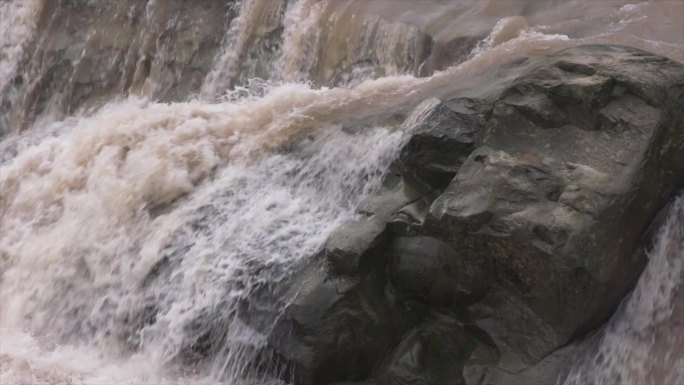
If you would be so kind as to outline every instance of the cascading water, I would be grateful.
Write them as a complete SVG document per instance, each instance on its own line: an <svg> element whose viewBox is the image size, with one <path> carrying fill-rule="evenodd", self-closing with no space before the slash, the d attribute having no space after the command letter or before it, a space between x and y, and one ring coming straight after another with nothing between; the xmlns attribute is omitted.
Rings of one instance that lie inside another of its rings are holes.
<svg viewBox="0 0 684 385"><path fill-rule="evenodd" d="M282 143L288 150L250 160L250 152L259 151L263 140L278 145L269 139L249 140L249 117L239 113L242 108L254 113L258 108L253 102L240 106L123 105L112 107L72 128L69 135L80 136L73 141L49 140L21 155L2 173L3 210L8 219L2 226L4 254L2 303L7 324L16 317L36 332L76 344L84 339L115 356L134 350L165 363L181 356L187 361L203 354L200 340L210 335L214 341L225 339L223 352L212 352L217 379L240 374L238 347L240 343L259 344L258 333L241 324L239 304L287 276L298 260L314 253L333 227L352 213L354 203L378 184L399 143L402 133L376 127L357 134L344 133L338 126L321 122L303 138L304 143ZM230 133L223 138L210 135L212 119L220 132L235 124L231 118L238 118L242 132ZM281 89L290 95L315 96L315 91L297 87ZM266 101L283 102L278 92L255 103L277 108ZM41 284L24 291L20 282L40 277ZM354 164L342 162L348 155L357 160ZM219 153L229 154L231 160L224 163ZM220 143L233 149L214 147ZM269 124L260 119L256 124Z"/></svg>
<svg viewBox="0 0 684 385"><path fill-rule="evenodd" d="M607 326L600 333L597 341L592 341L580 352L585 358L579 360L566 379L563 385L598 384L679 384L684 382L684 355L680 352L684 342L684 300L684 217L684 197L680 196L672 205L666 222L659 231L653 248L649 254L649 262L634 290L621 306Z"/></svg>
<svg viewBox="0 0 684 385"><path fill-rule="evenodd" d="M673 24L662 23L662 30L643 29L641 15L677 19L677 2L648 2L604 7L553 2L545 8L532 1L484 2L470 8L460 3L426 2L422 13L412 14L410 1L388 8L384 1L277 1L207 2L196 9L197 23L184 19L183 1L124 2L101 5L113 13L97 12L97 1L80 2L99 22L85 25L70 44L61 20L80 21L55 3L20 0L0 3L0 231L0 383L100 383L269 383L281 368L261 356L271 327L288 300L278 286L318 251L333 228L353 216L356 205L378 187L411 128L431 105L420 102L459 91L470 92L498 77L491 69L508 61L586 43L618 43L641 47L682 61L684 37L671 36ZM653 337L650 322L669 323L672 331L681 308L672 308L681 268L681 201L674 210L637 290L604 335L600 356L611 356L627 345L638 361L639 344ZM429 60L430 34L436 43L463 35L462 17L470 17L470 33L483 38L463 63L425 78L413 78ZM619 363L589 364L572 378L615 378L615 371L638 378L644 370L628 359ZM656 294L648 291L661 270L671 297L662 296L645 326L639 314ZM201 26L218 8L222 32L208 40ZM594 15L587 22L557 22L569 12ZM128 29L108 36L107 29L124 19ZM527 21L508 17L526 12Z"/></svg>

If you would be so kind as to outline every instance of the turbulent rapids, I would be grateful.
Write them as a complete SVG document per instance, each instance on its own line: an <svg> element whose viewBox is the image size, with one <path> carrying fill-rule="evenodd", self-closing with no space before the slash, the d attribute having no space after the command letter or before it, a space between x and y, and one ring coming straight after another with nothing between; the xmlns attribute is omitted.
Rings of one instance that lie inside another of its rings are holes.
<svg viewBox="0 0 684 385"><path fill-rule="evenodd" d="M520 1L261 0L184 2L179 0L66 1L14 0L0 2L0 384L282 384L302 382L290 357L273 346L278 325L300 294L297 285L338 228L365 215L359 207L400 174L395 163L414 133L428 126L441 101L460 95L475 99L527 72L510 65L577 46L599 44L627 46L651 52L673 62L684 62L684 4L679 1ZM647 264L633 290L601 328L580 332L567 349L567 365L554 375L559 384L684 384L684 198L672 199L652 225ZM411 207L422 195L403 206Z"/></svg>

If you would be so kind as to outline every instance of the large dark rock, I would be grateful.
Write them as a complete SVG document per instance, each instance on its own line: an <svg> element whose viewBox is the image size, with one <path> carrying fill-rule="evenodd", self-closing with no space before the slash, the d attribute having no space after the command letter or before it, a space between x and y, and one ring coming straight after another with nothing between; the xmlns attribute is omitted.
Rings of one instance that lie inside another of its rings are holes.
<svg viewBox="0 0 684 385"><path fill-rule="evenodd" d="M441 235L463 254L477 255L490 263L495 284L482 300L471 306L479 325L493 337L502 354L501 369L519 370L533 364L563 344L597 326L610 315L619 301L634 283L645 262L643 258L633 258L643 241L642 236L656 213L681 186L684 179L684 123L680 106L684 100L684 66L666 59L624 47L591 46L570 49L551 57L532 60L524 74L516 79L511 86L491 98L491 107L487 114L479 149L471 154L445 192L432 205L425 226L427 230Z"/></svg>
<svg viewBox="0 0 684 385"><path fill-rule="evenodd" d="M361 204L359 224L342 227L330 240L325 254L330 268L318 267L293 286L303 288L281 322L292 330L276 349L294 364L297 384L314 384L339 381L374 381L378 384L543 384L561 373L568 356L559 349L603 323L632 286L644 266L649 224L684 182L684 65L632 48L613 46L584 46L565 50L555 55L518 61L501 70L510 72L479 94L443 101L430 112L403 149L388 183L378 194ZM333 285L345 282L346 290Z"/></svg>

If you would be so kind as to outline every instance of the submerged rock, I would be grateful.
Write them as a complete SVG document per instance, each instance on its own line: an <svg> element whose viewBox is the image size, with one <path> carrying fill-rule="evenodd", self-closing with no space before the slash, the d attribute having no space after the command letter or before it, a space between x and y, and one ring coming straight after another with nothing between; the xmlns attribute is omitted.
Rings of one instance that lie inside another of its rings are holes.
<svg viewBox="0 0 684 385"><path fill-rule="evenodd" d="M604 322L633 285L644 266L649 224L684 182L684 65L637 49L615 46L587 46L568 49L550 56L521 61L507 67L520 75L485 95L443 101L415 131L395 165L402 188L415 192L423 206L399 227L391 224L407 206L372 204L361 211L370 216L340 229L328 242L328 260L333 268L320 267L302 276L299 295L280 323L293 332L275 349L294 363L296 384L315 384L338 381L374 381L378 384L504 384L520 380L531 385L552 379L563 367L550 354ZM396 185L386 186L371 202L386 202ZM342 278L350 290L332 287ZM434 318L435 312L450 314L445 318Z"/></svg>

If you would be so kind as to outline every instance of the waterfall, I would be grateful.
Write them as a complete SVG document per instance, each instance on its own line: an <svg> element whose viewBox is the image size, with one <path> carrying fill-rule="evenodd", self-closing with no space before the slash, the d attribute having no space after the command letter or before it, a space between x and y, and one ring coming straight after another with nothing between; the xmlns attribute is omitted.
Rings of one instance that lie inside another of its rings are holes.
<svg viewBox="0 0 684 385"><path fill-rule="evenodd" d="M462 5L430 0L425 12L413 16L410 2L365 1L257 0L191 2L178 0L71 1L17 0L0 3L0 383L75 384L147 383L184 384L277 384L280 367L263 352L272 326L288 303L281 286L317 253L335 227L354 217L357 204L377 190L413 127L419 124L424 101L458 93L479 93L481 85L502 80L495 69L502 63L581 44L600 43L629 44L680 59L680 41L630 32L637 21L631 8L601 13L589 33L572 35L582 26L554 24L567 5L553 3L554 11L536 11L535 1L525 2L534 12L528 22L520 18L501 36L512 6L491 1L465 12ZM677 201L638 287L607 329L594 362L576 370L569 385L589 379L641 379L651 368L637 365L646 356L683 367L669 352L683 342L684 330L675 337L655 329L677 330L684 310L680 305L683 199ZM483 21L471 33L481 43L458 64L421 78L435 46L461 37L465 16ZM446 15L457 21L445 27ZM672 381L684 380L682 371Z"/></svg>
<svg viewBox="0 0 684 385"><path fill-rule="evenodd" d="M0 36L2 36L2 40L0 40L0 93L4 90L8 83L12 81L26 43L36 28L37 16L43 3L38 0L20 2L5 2L0 5Z"/></svg>
<svg viewBox="0 0 684 385"><path fill-rule="evenodd" d="M78 120L58 137L45 140L18 155L4 167L0 181L3 194L0 203L4 218L1 226L3 329L19 324L58 343L86 344L117 358L135 353L159 365L178 362L206 365L215 379L226 379L245 374L241 366L251 362L241 355L257 351L266 331L246 324L254 297L266 296L306 257L314 254L332 229L353 214L355 203L378 187L401 141L403 129L377 125L353 133L323 116L340 99L336 92L312 90L302 86L280 86L258 99L212 105L194 102L167 105L135 100L112 105L89 118ZM274 301L269 312L275 317L278 304ZM211 337L212 347L204 346Z"/></svg>
<svg viewBox="0 0 684 385"><path fill-rule="evenodd" d="M405 127L396 124L366 123L362 119L384 113L383 104L369 101L401 94L411 82L401 77L383 79L355 90L317 89L295 84L266 85L256 93L241 89L225 94L239 68L235 67L264 25L278 20L270 2L247 1L234 6L239 12L227 30L222 49L202 86L202 97L210 99L224 94L226 102L212 103L195 100L166 104L136 97L110 102L97 112L53 123L37 122L36 127L2 141L0 248L0 302L1 378L3 383L141 383L239 382L256 376L265 383L270 371L255 367L271 326L287 300L278 296L279 283L287 279L306 258L313 255L336 226L352 217L356 204L379 186L404 137ZM5 80L16 70L17 50L28 37L12 35L12 56L6 56ZM28 28L25 14L3 5L3 17ZM163 5L151 2L145 10L146 19L154 19ZM354 113L356 123L350 124L349 113Z"/></svg>

